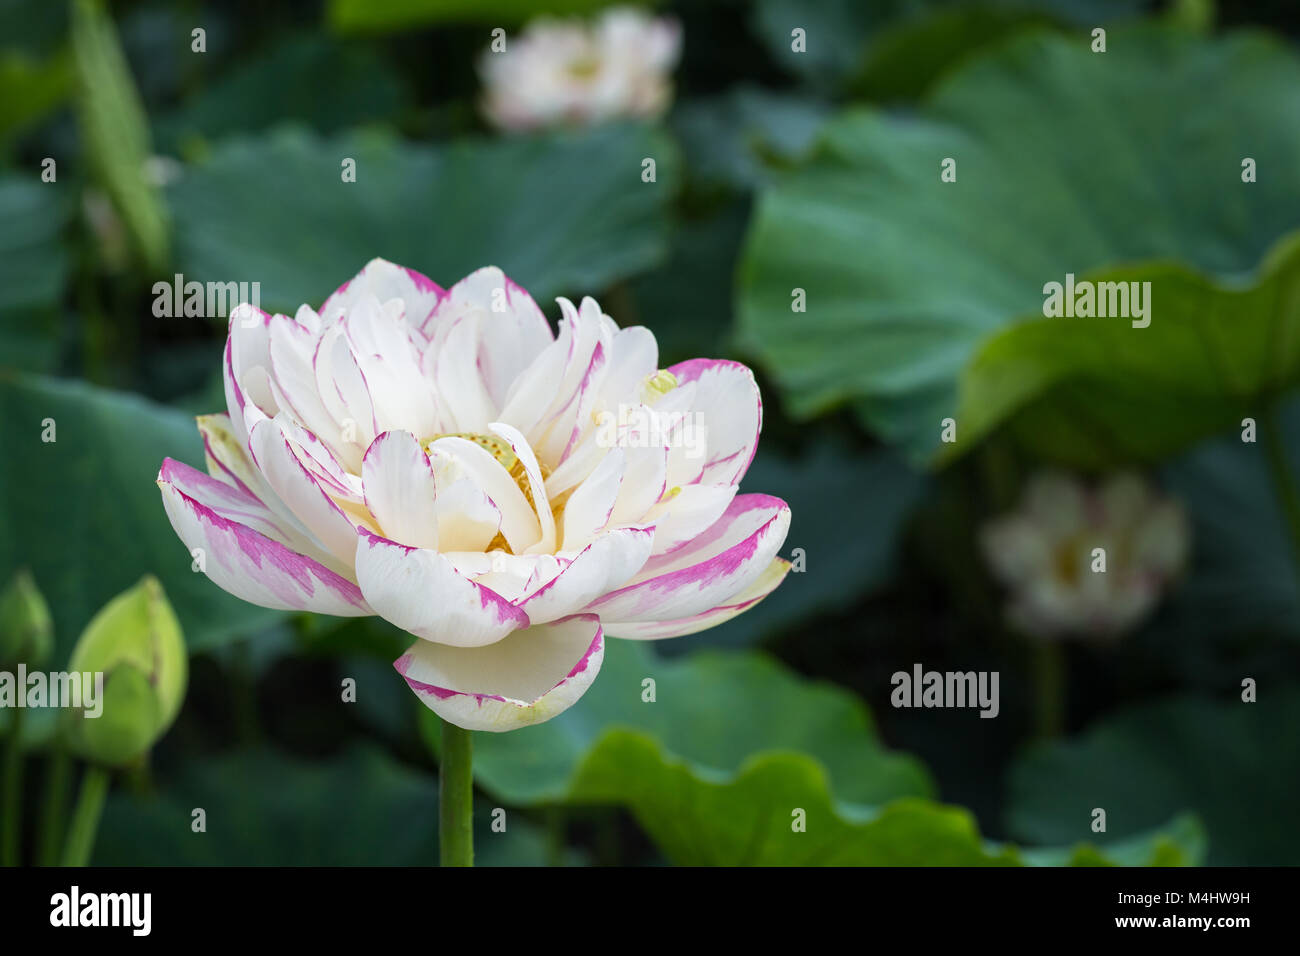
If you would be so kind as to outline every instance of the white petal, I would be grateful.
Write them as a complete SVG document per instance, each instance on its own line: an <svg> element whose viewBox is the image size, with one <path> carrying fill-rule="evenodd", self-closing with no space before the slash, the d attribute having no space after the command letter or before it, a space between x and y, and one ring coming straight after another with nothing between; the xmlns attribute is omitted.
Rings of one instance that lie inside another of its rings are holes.
<svg viewBox="0 0 1300 956"><path fill-rule="evenodd" d="M720 483L739 484L754 456L762 421L761 397L752 372L740 363L719 360L695 359L672 366L670 370L677 378L680 386L695 384L695 393L692 410L707 433L707 451L699 483L713 484ZM687 483L670 472L670 482L674 485Z"/></svg>
<svg viewBox="0 0 1300 956"><path fill-rule="evenodd" d="M426 640L461 647L477 647L498 641L514 630L528 627L529 617L495 592L463 576L443 554L425 549L410 548L364 532L358 540L356 555L357 580L366 599L376 612L398 627Z"/></svg>
<svg viewBox="0 0 1300 956"><path fill-rule="evenodd" d="M170 479L161 474L158 481L165 509L175 531L193 555L198 548L204 573L218 586L241 599L263 607L287 610L308 610L340 616L360 616L372 614L357 585L322 564L258 530L234 518L231 508L223 509L225 515L180 489L175 471ZM178 463L168 461L164 463L164 471Z"/></svg>
<svg viewBox="0 0 1300 956"><path fill-rule="evenodd" d="M715 524L733 501L738 491L738 486L729 484L709 485L692 484L679 488L661 503L656 505L645 514L645 521L655 525L655 554L662 554L691 541Z"/></svg>
<svg viewBox="0 0 1300 956"><path fill-rule="evenodd" d="M259 421L251 432L250 443L253 458L259 470L285 507L340 561L350 563L356 548L356 527L340 507L326 492L319 481L301 462L283 428L281 419Z"/></svg>
<svg viewBox="0 0 1300 956"><path fill-rule="evenodd" d="M478 485L498 510L501 516L500 531L515 554L522 554L539 541L542 535L540 520L512 477L495 457L480 445L462 438L450 436L436 440L431 446L431 452L440 451L453 457L469 479Z"/></svg>
<svg viewBox="0 0 1300 956"><path fill-rule="evenodd" d="M434 473L427 456L413 435L404 431L389 431L379 436L368 449L363 460L362 473L366 504L386 538L419 548L437 549L439 545L438 522L435 509L436 485Z"/></svg>
<svg viewBox="0 0 1300 956"><path fill-rule="evenodd" d="M590 475L574 489L564 506L562 548L571 552L586 546L609 521L623 481L627 454L621 449L616 448L609 451Z"/></svg>
<svg viewBox="0 0 1300 956"><path fill-rule="evenodd" d="M543 722L571 707L593 682L603 661L604 645L599 619L591 615L581 615L520 631L486 648L455 648L418 640L394 665L425 704L446 721L470 730L505 731Z"/></svg>
<svg viewBox="0 0 1300 956"><path fill-rule="evenodd" d="M647 563L653 546L653 528L620 528L602 534L575 557L551 580L517 603L534 623L541 623L571 614L627 582Z"/></svg>
<svg viewBox="0 0 1300 956"><path fill-rule="evenodd" d="M541 537L536 543L524 550L529 553L553 553L556 549L556 528L538 461L527 441L518 430L504 423L491 423L488 428L495 434L506 440L523 466L530 485L535 513L540 520Z"/></svg>
<svg viewBox="0 0 1300 956"><path fill-rule="evenodd" d="M719 521L706 532L682 547L651 559L631 583L594 602L587 608L607 621L671 620L688 617L725 603L749 586L766 570L784 541L790 523L790 508L781 500L767 495L752 494L737 496Z"/></svg>
<svg viewBox="0 0 1300 956"><path fill-rule="evenodd" d="M608 624L607 634L612 637L642 640L661 639L689 635L724 623L754 606L772 592L784 579L790 568L789 562L777 557L760 576L746 589L731 598L724 604L685 618L667 621L625 622L612 622Z"/></svg>

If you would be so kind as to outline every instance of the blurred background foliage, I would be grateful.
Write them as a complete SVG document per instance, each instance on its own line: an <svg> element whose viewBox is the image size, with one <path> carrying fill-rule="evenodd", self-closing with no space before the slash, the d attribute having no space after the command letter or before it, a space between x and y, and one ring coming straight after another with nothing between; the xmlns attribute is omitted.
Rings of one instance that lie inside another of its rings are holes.
<svg viewBox="0 0 1300 956"><path fill-rule="evenodd" d="M514 30L538 11L590 14L601 0L331 0L325 3L0 0L0 579L26 566L51 605L58 667L98 608L146 574L157 576L179 618L191 656L189 693L175 728L111 793L94 863L417 864L435 858L437 738L427 713L390 668L404 641L386 625L268 612L230 598L197 573L167 523L153 480L163 456L201 463L193 415L223 408L219 361L226 322L153 315L151 285L162 279L260 281L265 308L316 304L375 255L408 264L443 284L492 262L529 289L554 319L553 296L594 294L621 325L649 325L666 364L703 354L750 362L764 387L764 440L744 487L784 496L795 514L785 553L801 548L807 566L757 609L713 631L654 646L612 641L602 675L579 704L547 725L476 739L480 863L1276 864L1300 862L1297 814L1300 603L1294 475L1300 408L1286 400L1300 377L1300 12L1287 0L889 0L717 0L658 4L685 29L673 105L664 119L526 135L494 135L480 119L477 61L495 26ZM1060 727L1042 726L1042 649L1004 624L1002 596L978 554L979 531L1045 462L1097 475L1125 465L1144 469L1186 508L1193 529L1191 566L1151 619L1120 640L1059 646ZM1042 284L1065 274L1154 282L1159 306L1149 330L1118 321L1034 322ZM1000 672L1001 714L890 707L891 674L919 662L928 669ZM40 761L53 731L39 718L24 726L28 758ZM939 183L939 160L959 156L957 183ZM940 419L958 420L958 443L940 446ZM1239 440L1245 416L1260 420L1260 442ZM338 181L342 156L357 158L357 182ZM191 808L207 809L208 834L190 832ZM791 807L807 810L808 833L790 833ZM1107 53L1089 50L1093 27L1108 29ZM1258 161L1258 182L1241 183L1242 157ZM640 182L641 158L656 158L656 183ZM1258 703L1241 703L1242 679L1258 681ZM1107 809L1108 831L1092 833L1092 807ZM791 289L807 290L807 313L791 312ZM491 829L492 808L508 809L507 833ZM791 51L794 27L807 31L806 53ZM339 699L347 677L358 682L355 704ZM655 703L642 702L643 678L656 679Z"/></svg>

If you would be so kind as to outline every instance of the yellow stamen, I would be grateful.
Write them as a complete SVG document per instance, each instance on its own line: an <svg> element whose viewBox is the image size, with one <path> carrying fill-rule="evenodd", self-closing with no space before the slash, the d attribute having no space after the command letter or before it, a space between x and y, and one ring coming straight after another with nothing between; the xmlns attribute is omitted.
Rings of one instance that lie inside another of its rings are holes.
<svg viewBox="0 0 1300 956"><path fill-rule="evenodd" d="M433 443L442 438L454 437L473 442L488 451L510 475L533 508L537 508L525 465L507 441L499 436L476 433L442 433L425 440L422 444L426 452ZM550 470L544 463L538 462L543 481L550 474Z"/></svg>

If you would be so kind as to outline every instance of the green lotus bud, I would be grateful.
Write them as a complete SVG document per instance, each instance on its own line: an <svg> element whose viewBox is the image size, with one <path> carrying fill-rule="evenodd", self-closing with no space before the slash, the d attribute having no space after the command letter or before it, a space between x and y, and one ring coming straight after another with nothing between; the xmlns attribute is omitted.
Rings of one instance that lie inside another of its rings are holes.
<svg viewBox="0 0 1300 956"><path fill-rule="evenodd" d="M49 610L30 573L24 569L16 574L0 596L0 669L9 669L20 663L40 667L46 662L53 650L53 628Z"/></svg>
<svg viewBox="0 0 1300 956"><path fill-rule="evenodd" d="M83 673L83 684L94 675L103 674L99 700L87 701L73 719L70 737L74 749L90 760L113 767L133 763L144 755L169 728L181 708L187 680L187 655L180 624L158 580L147 575L133 588L112 599L95 616L80 637L72 653L69 670Z"/></svg>

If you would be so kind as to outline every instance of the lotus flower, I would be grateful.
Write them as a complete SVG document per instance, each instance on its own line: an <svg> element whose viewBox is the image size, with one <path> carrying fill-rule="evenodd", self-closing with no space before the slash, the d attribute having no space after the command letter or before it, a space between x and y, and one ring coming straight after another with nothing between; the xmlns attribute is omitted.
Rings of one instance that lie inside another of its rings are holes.
<svg viewBox="0 0 1300 956"><path fill-rule="evenodd" d="M660 370L655 338L645 327L620 328L588 297L577 307L562 297L558 336L529 294L493 267L479 269L446 291L414 271L377 259L315 310L270 316L244 304L232 312L223 363L228 413L200 417L208 474L167 458L157 479L172 527L218 586L255 605L347 616L378 615L418 638L395 665L429 708L466 729L502 730L546 720L575 703L602 665L604 635L647 640L689 634L723 622L755 604L781 583L789 564L777 556L791 518L785 502L767 495L736 493L755 451L761 423L760 397L751 371L735 362L697 359Z"/></svg>
<svg viewBox="0 0 1300 956"><path fill-rule="evenodd" d="M1031 478L1019 509L992 522L983 530L982 545L991 569L1012 591L1007 618L1020 630L1037 637L1115 637L1147 616L1186 561L1189 535L1185 514L1176 502L1160 497L1145 481L1131 474L1114 476L1094 491L1066 475L1048 472ZM1099 548L1104 550L1104 571L1095 553Z"/></svg>
<svg viewBox="0 0 1300 956"><path fill-rule="evenodd" d="M670 73L680 54L680 28L674 19L654 18L637 9L617 8L608 10L591 26L579 20L559 21L543 18L533 22L521 36L509 39L504 51L485 50L479 66L486 86L483 108L489 121L502 130L523 130L560 125L585 125L622 117L654 117L665 111L671 96Z"/></svg>

